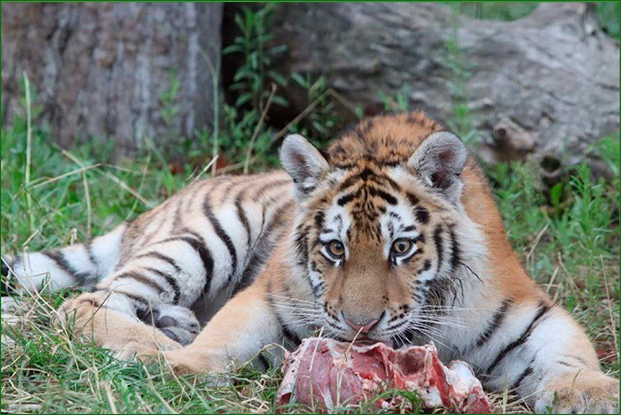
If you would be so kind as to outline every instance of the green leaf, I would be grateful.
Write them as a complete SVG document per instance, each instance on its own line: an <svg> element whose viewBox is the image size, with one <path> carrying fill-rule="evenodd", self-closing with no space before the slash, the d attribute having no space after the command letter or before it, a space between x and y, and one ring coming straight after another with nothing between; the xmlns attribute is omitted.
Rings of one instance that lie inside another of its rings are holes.
<svg viewBox="0 0 621 415"><path fill-rule="evenodd" d="M275 81L279 86L286 87L288 83L286 79L282 75L277 72L273 70L269 70L267 73L269 77Z"/></svg>
<svg viewBox="0 0 621 415"><path fill-rule="evenodd" d="M309 84L306 79L299 74L294 72L294 73L291 74L291 78L300 86L306 89L310 88L309 87Z"/></svg>
<svg viewBox="0 0 621 415"><path fill-rule="evenodd" d="M288 105L288 101L284 98L280 96L274 95L272 99L272 102L277 105L284 106L282 107L287 107Z"/></svg>
<svg viewBox="0 0 621 415"><path fill-rule="evenodd" d="M551 203L553 207L557 207L559 206L563 190L563 182L555 184L550 191L550 195Z"/></svg>
<svg viewBox="0 0 621 415"><path fill-rule="evenodd" d="M241 95L237 98L235 105L239 107L250 101L252 99L252 95L250 93L246 93Z"/></svg>
<svg viewBox="0 0 621 415"><path fill-rule="evenodd" d="M241 46L236 44L234 44L224 48L222 51L223 54L226 55L237 52L242 52L243 50Z"/></svg>

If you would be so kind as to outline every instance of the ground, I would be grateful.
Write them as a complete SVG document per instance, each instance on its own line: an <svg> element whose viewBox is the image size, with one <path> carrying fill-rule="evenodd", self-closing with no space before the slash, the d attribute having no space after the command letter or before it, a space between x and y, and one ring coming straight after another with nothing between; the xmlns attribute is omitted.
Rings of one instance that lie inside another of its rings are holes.
<svg viewBox="0 0 621 415"><path fill-rule="evenodd" d="M211 175L212 169L204 169L218 145L231 163L225 169L238 174L244 169L259 170L273 165L274 153L270 139L274 132L266 128L258 131L252 159L246 149L258 123L260 111L251 116L244 116L245 104L224 107L225 123L219 137L200 137L184 151L191 156L187 162L169 161L153 143L147 155L134 160L110 162L110 149L82 147L68 151L55 147L45 127L37 124L37 108L24 104L24 116L2 127L1 148L2 155L1 232L3 253L49 249L102 234L124 219L133 218L157 204L194 179ZM209 376L174 377L163 366L117 361L107 351L77 340L71 331L63 331L49 324L53 312L70 292L17 297L18 317L2 312L2 339L1 410L7 413L118 413L218 413L271 412L275 410L275 394L282 376L277 367L264 374L242 367L233 376L230 386L211 388ZM486 169L512 243L530 273L558 303L567 308L586 330L595 344L605 372L619 377L619 135L614 135L603 139L590 150L600 155L611 167L612 177L596 180L584 165L570 170L562 181L550 188L539 182L535 163L500 164ZM310 123L298 127L313 137L325 136L320 129L335 122L330 117L330 105L326 102L309 114ZM523 412L526 408L508 393L494 395L499 413ZM470 113L457 110L452 125L473 145L476 141L476 131L468 131ZM387 109L407 109L407 103L402 97L386 98ZM324 91L321 80L312 83L299 78L299 83ZM264 91L253 91L258 102L270 102ZM372 406L365 406L360 412L372 412ZM34 121L28 128L28 112Z"/></svg>

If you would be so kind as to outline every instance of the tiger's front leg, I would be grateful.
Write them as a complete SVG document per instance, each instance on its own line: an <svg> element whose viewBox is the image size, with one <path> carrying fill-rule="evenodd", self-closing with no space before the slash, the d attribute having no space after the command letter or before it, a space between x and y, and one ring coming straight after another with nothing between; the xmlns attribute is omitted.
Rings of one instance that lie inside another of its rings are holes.
<svg viewBox="0 0 621 415"><path fill-rule="evenodd" d="M584 332L563 309L555 307L551 311L549 321L543 321L534 340L540 350L535 356L530 370L526 369L526 374L522 373L523 391L518 388L518 392L528 400L534 400L534 409L536 413L553 413L566 414L584 413L619 414L619 380L606 375L600 369L598 359L592 344Z"/></svg>
<svg viewBox="0 0 621 415"><path fill-rule="evenodd" d="M164 352L165 359L177 373L223 373L229 371L234 363L244 363L252 359L268 344L280 342L283 338L281 333L283 329L277 316L267 300L266 281L258 280L247 289L231 299L218 312L198 336L194 342L187 346L179 349Z"/></svg>
<svg viewBox="0 0 621 415"><path fill-rule="evenodd" d="M495 328L480 339L478 351L472 356L482 370L482 378L488 387L500 391L508 390L517 392L537 413L619 413L619 380L605 375L600 369L595 351L586 334L566 311L546 300L537 303L505 306L496 321Z"/></svg>

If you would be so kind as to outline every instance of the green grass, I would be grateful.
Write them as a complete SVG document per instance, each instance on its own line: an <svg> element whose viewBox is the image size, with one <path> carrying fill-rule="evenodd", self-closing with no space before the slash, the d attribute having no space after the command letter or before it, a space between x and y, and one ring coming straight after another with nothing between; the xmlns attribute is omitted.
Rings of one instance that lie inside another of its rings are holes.
<svg viewBox="0 0 621 415"><path fill-rule="evenodd" d="M1 130L1 236L3 253L52 248L105 233L122 220L134 217L159 203L197 177L208 177L212 171L201 171L210 160L214 147L227 157L229 171L241 172L245 164L254 171L275 165L274 130L261 118L267 105L280 105L276 90L270 101L270 83L294 82L305 89L314 105L303 122L293 122L290 129L308 134L315 143L322 146L337 122L332 113L331 92L324 80L291 74L290 79L274 79L269 59L279 50L266 50L268 9L264 14L243 12L237 22L244 34L228 52L243 54L247 62L241 67L235 89L239 103L221 106L223 123L217 132L205 131L185 147L186 162L173 164L154 143L143 157L117 164L111 163L111 150L84 146L67 151L54 147L51 135L37 123L38 108L31 108L34 121L29 144L26 112ZM276 390L282 377L277 368L263 374L246 367L233 374L231 385L214 388L210 376L175 377L160 366L118 361L105 350L77 340L72 332L50 324L54 311L71 292L63 292L19 299L17 317L3 312L2 339L1 408L3 412L27 412L160 413L183 412L206 413L274 412ZM619 135L605 137L591 149L610 165L614 175L609 181L594 180L584 165L568 173L566 178L550 190L539 183L535 163L502 164L485 169L513 245L530 273L552 297L577 318L595 342L605 370L618 377L619 289ZM456 36L446 45L453 70L454 107L451 125L465 137L475 138L465 85L467 56L461 55ZM406 85L396 97L379 96L388 110L410 110ZM175 117L173 72L170 92L162 96L167 118ZM499 411L523 410L515 400L503 406L501 396L496 396ZM255 136L253 150L248 152L249 138ZM372 406L364 406L359 412L373 412Z"/></svg>

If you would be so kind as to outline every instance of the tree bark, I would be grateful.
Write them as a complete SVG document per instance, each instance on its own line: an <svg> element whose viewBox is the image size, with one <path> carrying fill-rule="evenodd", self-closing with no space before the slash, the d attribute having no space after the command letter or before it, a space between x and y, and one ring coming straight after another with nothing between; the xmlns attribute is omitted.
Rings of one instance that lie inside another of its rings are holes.
<svg viewBox="0 0 621 415"><path fill-rule="evenodd" d="M130 156L145 146L145 139L150 138L166 147L174 146L180 140L194 136L196 130L208 125L213 120L213 78L220 59L220 30L222 10L221 4L11 4L2 3L2 124L7 125L19 110L23 91L19 86L25 72L36 89L36 105L42 108L41 121L49 124L54 139L65 148L77 142L93 142L100 144L109 139L114 141L116 157ZM172 95L173 80L178 81L178 91Z"/></svg>
<svg viewBox="0 0 621 415"><path fill-rule="evenodd" d="M619 130L619 43L602 33L589 6L581 3L563 4L543 4L527 17L511 22L481 20L455 15L448 7L436 4L347 3L343 4L282 4L276 12L278 29L274 42L287 44L290 52L278 67L284 73L297 72L325 76L329 85L349 101L350 109L361 103L370 114L382 107L378 90L392 96L401 91L404 84L409 85L410 107L423 110L436 119L445 123L454 118L453 112L458 99L454 89L459 80L455 68L461 59L465 69L463 87L474 128L479 131L478 154L488 162L521 158L535 153L549 176L557 175L564 166L576 164L586 159L600 174L605 165L585 152L594 141ZM291 92L287 97L298 112L308 104ZM342 111L342 117L353 119L353 111ZM451 42L458 47L451 52Z"/></svg>

